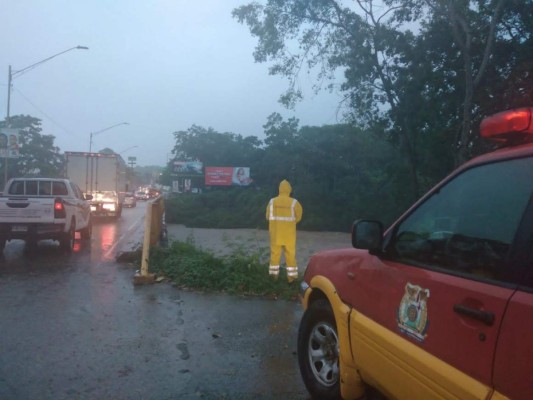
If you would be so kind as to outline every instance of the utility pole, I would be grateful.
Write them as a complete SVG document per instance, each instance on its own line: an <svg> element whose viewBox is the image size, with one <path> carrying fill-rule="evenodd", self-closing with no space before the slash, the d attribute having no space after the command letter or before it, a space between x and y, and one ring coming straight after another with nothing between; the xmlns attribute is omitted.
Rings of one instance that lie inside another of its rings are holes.
<svg viewBox="0 0 533 400"><path fill-rule="evenodd" d="M79 49L86 50L90 49L85 46L80 46L78 45L51 56L33 64L27 67L13 72L10 64L8 71L7 100L6 127L9 128L10 126L10 103L12 82L13 78L14 78L56 57L72 50ZM8 176L8 153L6 148L6 152L4 160L4 187L7 182Z"/></svg>

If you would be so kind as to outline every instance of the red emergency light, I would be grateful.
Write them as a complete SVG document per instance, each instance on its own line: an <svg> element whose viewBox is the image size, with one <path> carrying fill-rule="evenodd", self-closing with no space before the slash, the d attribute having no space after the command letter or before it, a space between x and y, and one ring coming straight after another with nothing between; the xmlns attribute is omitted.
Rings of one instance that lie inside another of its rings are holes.
<svg viewBox="0 0 533 400"><path fill-rule="evenodd" d="M522 108L520 109L510 110L498 113L483 119L480 126L480 133L482 137L498 141L507 142L513 141L514 142L525 141L533 139L533 125L532 120L533 108Z"/></svg>

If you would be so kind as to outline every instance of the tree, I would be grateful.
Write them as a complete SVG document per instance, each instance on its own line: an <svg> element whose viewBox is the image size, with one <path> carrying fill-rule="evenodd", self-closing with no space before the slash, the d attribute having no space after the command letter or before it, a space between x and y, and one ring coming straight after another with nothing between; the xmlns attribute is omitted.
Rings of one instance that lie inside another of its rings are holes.
<svg viewBox="0 0 533 400"><path fill-rule="evenodd" d="M234 9L233 14L240 22L248 25L253 36L259 39L254 55L257 62L271 61L275 64L270 68L270 74L280 74L289 78L289 90L281 97L284 104L290 106L302 96L295 86L302 69L318 70L319 79L333 79L337 69L345 70L345 79L341 86L351 110L350 114L362 128L370 129L379 126L387 130L388 136L397 138L410 167L412 197L419 195L419 176L416 143L417 132L407 120L407 116L400 113L400 104L406 100L404 88L398 84L409 80L401 76L406 74L409 64L407 55L414 45L414 35L408 30L401 30L398 22L393 17L402 6L390 5L387 9L375 8L371 1L356 1L347 7L343 1L333 0L322 1L268 0L265 6L253 3ZM299 46L290 46L296 41Z"/></svg>
<svg viewBox="0 0 533 400"><path fill-rule="evenodd" d="M243 137L239 135L231 133L220 133L211 128L206 129L195 124L185 131L178 131L174 133L176 143L172 151L174 155L175 159L184 161L193 160L198 160L209 166L244 166L249 165L261 143L255 136Z"/></svg>
<svg viewBox="0 0 533 400"><path fill-rule="evenodd" d="M61 176L62 171L63 159L60 153L60 149L54 145L55 136L51 135L43 135L41 125L40 119L26 115L18 115L9 117L10 128L19 129L19 158L8 160L8 177L21 176L28 176L32 175L36 176L57 177ZM0 126L5 128L6 122L2 121ZM1 172L3 175L5 166L3 162Z"/></svg>
<svg viewBox="0 0 533 400"><path fill-rule="evenodd" d="M289 107L302 97L297 84L301 71L318 71L317 88L334 85L338 68L345 72L340 87L345 94L349 117L360 127L374 131L382 128L384 137L399 146L410 170L412 198L417 196L427 181L441 177L443 170L449 170L457 153L457 162L464 161L476 152L473 141L474 126L487 111L481 108L483 95L494 96L505 80L515 76L513 83L529 94L531 90L531 76L518 57L509 55L518 52L531 60L531 3L524 0L505 1L501 0L384 0L380 2L369 0L266 0L264 4L250 3L233 10L233 16L248 26L252 35L259 40L254 53L255 61L272 63L269 73L287 77L290 85L280 100ZM436 166L428 151L437 151L442 166ZM496 101L489 101L491 110Z"/></svg>
<svg viewBox="0 0 533 400"><path fill-rule="evenodd" d="M233 155L240 151L239 160L247 160L253 174L256 190L244 190L236 188L206 192L194 197L183 196L178 200L180 210L172 212L180 221L198 226L257 227L264 222L264 207L269 198L277 194L278 186L282 179L288 179L293 187L296 196L304 205L307 214L302 223L302 229L349 230L351 224L355 218L376 218L388 224L411 202L406 189L406 171L392 145L387 141L378 139L382 132L363 131L349 124L315 127L305 126L300 128L298 119L292 118L285 120L278 113L272 113L263 127L266 137L264 146L242 146L242 140L237 135L223 134L195 126L188 130L177 133L177 155L182 160L194 160L203 157L219 166L234 166ZM161 182L171 183L173 179L171 163L161 177Z"/></svg>

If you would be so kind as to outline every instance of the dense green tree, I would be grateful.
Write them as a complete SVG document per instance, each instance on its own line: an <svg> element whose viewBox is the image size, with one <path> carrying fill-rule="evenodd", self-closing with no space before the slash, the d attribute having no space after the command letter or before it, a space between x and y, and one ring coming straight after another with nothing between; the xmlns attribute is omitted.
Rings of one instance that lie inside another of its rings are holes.
<svg viewBox="0 0 533 400"><path fill-rule="evenodd" d="M271 63L269 72L289 78L289 88L280 98L289 107L301 98L297 82L302 71L317 72L317 88L336 85L345 93L350 116L357 125L369 131L382 130L383 136L400 148L411 178L408 190L413 198L418 196L428 183L440 178L457 162L461 162L480 151L474 139L478 122L485 115L504 105L531 104L531 29L532 4L526 0L411 0L386 0L378 2L370 0L266 0L261 4L256 2L241 6L233 11L234 17L249 27L251 34L259 40L254 53L255 61ZM513 93L503 89L506 85L517 90L519 100L513 100ZM344 79L338 84L338 70L344 71Z"/></svg>
<svg viewBox="0 0 533 400"><path fill-rule="evenodd" d="M446 106L438 110L454 128L455 132L450 132L456 164L461 163L483 150L483 144L479 139L477 127L482 117L504 109L532 104L533 98L533 80L527 70L531 71L531 56L533 49L531 42L533 3L523 0L459 0L416 0L403 2L408 11L397 17L405 22L414 18L413 9L422 27L416 39L417 48L423 49L424 63L430 65L432 79L427 80L428 95L426 102ZM412 59L421 58L418 52Z"/></svg>
<svg viewBox="0 0 533 400"><path fill-rule="evenodd" d="M296 152L295 143L298 133L298 129L299 121L293 117L285 122L279 113L274 113L268 116L267 121L263 127L265 135L264 146L260 156L253 160L253 167L254 176L259 185L270 187L276 187L282 179L286 179L295 180L295 168L298 162L299 155Z"/></svg>
<svg viewBox="0 0 533 400"><path fill-rule="evenodd" d="M392 145L388 142L379 138L380 132L363 131L348 124L317 127L298 127L298 121L293 118L285 120L277 113L269 116L265 125L265 143L259 150L255 145L244 150L239 139L234 136L204 129L196 126L179 134L181 159L199 159L205 150L215 143L217 162L224 162L224 166L235 166L233 155L241 151L240 160L247 160L255 181L254 190L246 190L240 187L231 187L191 196L184 195L171 203L180 210L169 211L169 220L194 226L241 227L264 227L264 208L269 198L277 194L279 182L287 178L293 186L294 194L304 205L306 218L302 221L301 229L322 230L348 230L354 219L366 217L377 218L387 223L392 221L410 202L409 191L404 188L410 184L406 179L405 166ZM172 181L172 175L169 167L162 178Z"/></svg>
<svg viewBox="0 0 533 400"><path fill-rule="evenodd" d="M173 171L173 161L201 161L204 166L231 167L240 166L249 167L263 157L261 146L262 142L254 136L245 137L231 133L220 133L211 128L206 128L194 125L187 130L174 132L175 141L175 145L172 150L173 158L168 162L166 167L162 173L161 182L170 186L175 178ZM258 170L252 167L251 174L252 179L257 179L254 175Z"/></svg>
<svg viewBox="0 0 533 400"><path fill-rule="evenodd" d="M36 176L59 177L62 173L63 160L58 147L54 145L55 136L42 134L41 122L40 119L26 115L16 115L9 118L10 128L19 129L19 158L8 159L8 177L21 176L28 176L32 175ZM1 174L5 173L5 164L2 162ZM1 121L0 126L6 127L5 121Z"/></svg>
<svg viewBox="0 0 533 400"><path fill-rule="evenodd" d="M346 2L332 0L326 1L270 0L265 4L253 3L235 9L233 14L239 21L248 25L253 36L259 40L254 55L257 62L273 62L270 74L280 74L290 79L289 89L282 97L282 101L289 106L302 97L296 86L300 72L305 69L318 71L319 79L336 79L336 69L345 70L345 79L340 87L346 93L351 115L361 127L373 129L379 126L398 139L410 167L412 193L417 196L419 189L418 166L415 141L416 130L412 129L405 116L401 115L398 109L405 96L401 86L397 84L409 66L406 55L413 46L413 34L408 30L402 30L394 18L393 7L374 9L371 1Z"/></svg>
<svg viewBox="0 0 533 400"><path fill-rule="evenodd" d="M175 159L183 161L194 160L202 161L206 166L246 166L255 155L261 143L255 136L244 137L233 133L220 133L211 128L207 129L193 124L187 131L178 131L174 133L176 143L172 151Z"/></svg>

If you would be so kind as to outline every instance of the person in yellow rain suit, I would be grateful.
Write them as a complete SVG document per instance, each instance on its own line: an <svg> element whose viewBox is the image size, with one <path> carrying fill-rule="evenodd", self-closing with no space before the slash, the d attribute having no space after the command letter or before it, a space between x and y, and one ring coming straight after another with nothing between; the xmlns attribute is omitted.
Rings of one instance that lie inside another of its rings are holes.
<svg viewBox="0 0 533 400"><path fill-rule="evenodd" d="M279 196L272 198L269 202L266 209L266 218L269 222L270 246L270 260L269 273L273 278L277 279L279 275L280 262L282 250L285 249L285 259L287 267L287 276L289 283L293 282L298 276L298 271L296 259L296 224L301 220L303 211L301 204L290 196L292 189L289 181L283 180L279 186Z"/></svg>

